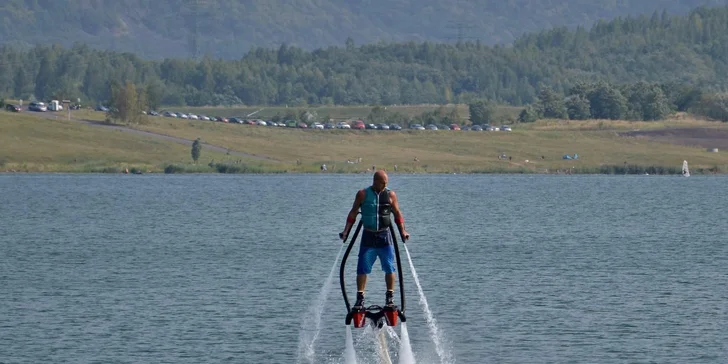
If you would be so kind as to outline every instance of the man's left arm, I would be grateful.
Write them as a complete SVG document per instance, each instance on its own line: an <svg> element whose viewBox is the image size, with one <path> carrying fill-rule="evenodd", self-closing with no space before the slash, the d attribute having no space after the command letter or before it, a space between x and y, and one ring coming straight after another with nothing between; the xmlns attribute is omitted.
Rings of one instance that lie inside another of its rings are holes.
<svg viewBox="0 0 728 364"><path fill-rule="evenodd" d="M397 197L395 191L390 191L390 199L392 207L392 211L395 219L395 221L405 240L408 240L410 236L407 232L405 226L404 218L399 206Z"/></svg>

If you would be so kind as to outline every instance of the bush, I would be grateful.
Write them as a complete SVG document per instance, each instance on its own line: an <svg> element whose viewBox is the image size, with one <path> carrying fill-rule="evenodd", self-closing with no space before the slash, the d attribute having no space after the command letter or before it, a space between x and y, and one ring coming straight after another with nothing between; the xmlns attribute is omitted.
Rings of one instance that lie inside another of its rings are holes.
<svg viewBox="0 0 728 364"><path fill-rule="evenodd" d="M185 167L181 165L175 164L169 164L164 168L164 172L165 174L184 173L185 171Z"/></svg>
<svg viewBox="0 0 728 364"><path fill-rule="evenodd" d="M245 173L264 173L260 168L251 167L245 164L233 164L217 163L214 168L220 173L232 174Z"/></svg>

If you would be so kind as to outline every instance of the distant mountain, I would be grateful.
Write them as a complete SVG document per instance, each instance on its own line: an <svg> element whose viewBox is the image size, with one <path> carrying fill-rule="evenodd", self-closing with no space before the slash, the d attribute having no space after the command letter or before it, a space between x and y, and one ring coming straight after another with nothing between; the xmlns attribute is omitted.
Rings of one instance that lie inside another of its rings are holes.
<svg viewBox="0 0 728 364"><path fill-rule="evenodd" d="M68 46L76 42L86 43L95 48L134 53L146 58L185 57L204 54L228 59L241 57L252 47L275 48L284 43L308 49L343 45L349 37L357 44L385 41L479 41L485 44L510 43L523 33L559 26L574 27L578 25L590 26L600 19L609 20L616 17L665 11L669 14L682 14L700 5L725 5L724 0L509 0L498 1L478 0L156 0L56 0L50 1L28 0L5 0L0 3L0 42L24 45L56 43Z"/></svg>

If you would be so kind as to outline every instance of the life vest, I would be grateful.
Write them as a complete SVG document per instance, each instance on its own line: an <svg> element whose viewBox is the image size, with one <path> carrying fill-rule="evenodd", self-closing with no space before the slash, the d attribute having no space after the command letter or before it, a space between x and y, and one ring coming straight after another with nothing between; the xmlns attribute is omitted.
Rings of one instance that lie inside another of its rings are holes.
<svg viewBox="0 0 728 364"><path fill-rule="evenodd" d="M361 210L363 227L368 230L378 231L388 228L391 224L391 202L389 194L389 188L386 188L379 193L375 192L372 187L365 188L365 198L361 205Z"/></svg>

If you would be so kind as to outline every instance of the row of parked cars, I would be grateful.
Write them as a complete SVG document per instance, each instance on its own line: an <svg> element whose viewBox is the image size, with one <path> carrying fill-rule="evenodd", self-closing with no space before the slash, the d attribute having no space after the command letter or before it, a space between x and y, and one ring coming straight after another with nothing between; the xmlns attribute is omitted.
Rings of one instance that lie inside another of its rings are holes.
<svg viewBox="0 0 728 364"><path fill-rule="evenodd" d="M345 121L341 121L337 123L331 122L324 123L316 122L306 123L293 120L277 121L257 119L248 119L240 117L229 117L211 116L165 111L161 113L150 111L145 114L155 116L159 116L192 120L199 120L252 125L312 129L349 129L372 130L402 130L403 128L396 123L389 124L385 123L365 123L361 120L357 120L350 123ZM483 125L461 126L457 124L445 125L437 125L431 124L424 126L420 124L411 124L408 129L417 130L461 130L484 131L512 131L511 127L505 126L498 127L487 125Z"/></svg>
<svg viewBox="0 0 728 364"><path fill-rule="evenodd" d="M45 103L41 102L32 102L28 104L27 109L29 111L44 112L48 111L48 107ZM5 108L7 111L16 112L21 112L23 109L23 107L19 105L13 104L6 104Z"/></svg>

